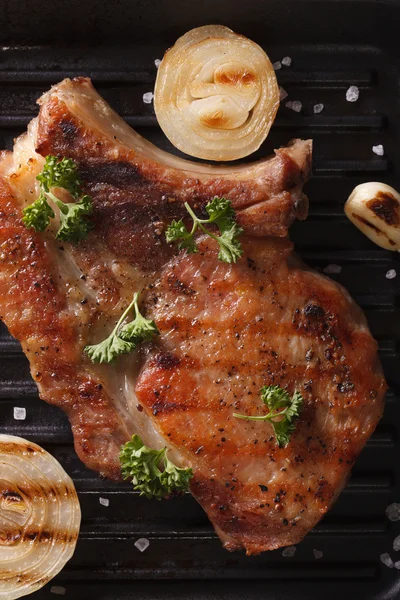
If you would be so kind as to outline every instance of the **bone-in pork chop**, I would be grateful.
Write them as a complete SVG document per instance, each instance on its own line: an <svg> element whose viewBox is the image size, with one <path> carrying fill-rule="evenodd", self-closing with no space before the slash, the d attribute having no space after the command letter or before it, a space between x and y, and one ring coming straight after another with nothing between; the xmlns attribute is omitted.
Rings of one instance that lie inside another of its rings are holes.
<svg viewBox="0 0 400 600"><path fill-rule="evenodd" d="M0 315L27 355L42 398L63 408L71 420L77 452L86 465L114 479L120 476L118 448L136 431L147 445L156 448L167 445L173 462L193 469L191 492L204 508L227 549L245 549L250 554L298 542L325 514L345 484L355 460L381 417L386 386L377 355L377 348L362 313L342 287L306 267L294 254L286 233L293 220L307 216L307 200L301 191L311 163L311 142L297 140L268 159L244 166L216 167L184 161L160 151L131 130L96 93L88 79L65 80L42 97L39 117L31 122L27 133L16 141L13 153L3 153L0 165ZM47 154L73 158L78 163L85 190L93 197L95 229L78 246L55 240L53 228L39 234L21 224L21 210L38 196L36 177ZM165 229L170 220L185 217L184 201L188 201L199 214L214 195L230 198L244 232L241 240L245 252L236 265L218 262L215 242L206 236L198 238L199 253L189 255L165 243ZM94 366L83 353L84 346L104 340L136 291L141 290L145 315L155 320L161 334L135 354L119 357L115 363ZM258 390L265 384L300 391L305 403L295 431L285 449L277 446L270 423L236 419L232 413L265 414Z"/></svg>

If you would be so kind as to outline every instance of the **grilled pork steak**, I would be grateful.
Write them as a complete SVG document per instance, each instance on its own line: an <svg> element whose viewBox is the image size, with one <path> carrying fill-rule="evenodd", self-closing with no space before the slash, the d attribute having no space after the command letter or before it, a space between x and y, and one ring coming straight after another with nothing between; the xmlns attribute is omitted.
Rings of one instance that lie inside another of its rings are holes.
<svg viewBox="0 0 400 600"><path fill-rule="evenodd" d="M42 97L39 117L31 122L27 133L16 141L13 153L3 153L0 164L0 314L12 334L20 340L42 398L63 408L71 420L77 452L86 465L112 478L120 477L118 448L136 431L150 447L168 446L173 462L194 468L191 490L209 516L227 549L244 549L251 554L298 542L324 516L344 485L354 462L381 417L386 386L377 355L377 348L362 313L342 287L308 268L296 257L286 234L293 219L306 217L307 201L301 190L310 168L311 143L298 140L277 151L273 158L240 167L214 167L184 161L160 151L131 130L96 93L88 79L65 80ZM21 224L21 209L38 196L36 177L48 153L73 158L79 165L84 188L93 197L95 230L76 246L55 240L53 228L40 235ZM165 244L165 226L174 218L185 217L184 201L189 201L199 214L213 195L229 197L245 232L241 239L245 253L236 265L219 262L214 240L200 236L198 254L187 255ZM105 365L94 365L83 354L83 346L104 340L136 290L142 290L143 311L156 321L161 335L135 353ZM287 448L277 448L271 423L239 420L232 412L254 415L265 413L259 395L260 386L275 384L304 395L304 410Z"/></svg>

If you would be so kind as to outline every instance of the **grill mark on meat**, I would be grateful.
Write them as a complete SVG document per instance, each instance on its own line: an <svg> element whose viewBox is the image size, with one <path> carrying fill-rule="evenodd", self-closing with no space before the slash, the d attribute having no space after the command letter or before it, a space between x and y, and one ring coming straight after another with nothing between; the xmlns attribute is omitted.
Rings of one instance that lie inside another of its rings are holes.
<svg viewBox="0 0 400 600"><path fill-rule="evenodd" d="M124 189L125 192L131 190L136 191L138 185L150 184L139 172L137 166L125 161L96 160L91 162L81 162L79 166L80 177L84 183L93 185L104 184L120 189Z"/></svg>
<svg viewBox="0 0 400 600"><path fill-rule="evenodd" d="M174 402L168 402L161 400L163 399L159 399L152 404L151 411L154 416L156 416L160 413L168 413L179 410L183 411L188 410L188 407L182 404L178 404Z"/></svg>
<svg viewBox="0 0 400 600"><path fill-rule="evenodd" d="M352 331L340 324L334 315L329 314L321 320L317 318L302 318L300 311L295 313L292 321L280 323L275 329L272 344L276 344L276 338L284 340L294 336L297 331L303 338L310 338L323 343L321 350L318 355L319 368L323 368L323 363L329 363L327 369L331 370L334 365L344 366L341 350L343 344L340 340L345 340L354 346L363 342L365 337L363 332ZM158 319L157 323L160 330L166 332L173 330L190 339L195 337L196 333L215 330L215 324L212 318L206 319L196 319L195 325L191 320L181 314L177 316L167 315L163 318ZM264 362L272 364L275 371L279 369L279 365L283 363L275 351L269 341L269 326L266 322L264 327L262 321L246 324L246 336L265 336L265 341L258 348L259 354L264 356ZM243 338L243 330L237 330L230 328L220 332L225 343L234 344L240 348L246 338ZM218 358L218 364L221 369L229 370L232 364L232 359ZM204 366L212 366L215 362L215 358L211 354L210 357L200 357ZM235 367L240 371L242 367L252 366L243 356ZM312 358L308 348L298 364L309 362ZM198 361L193 357L194 369L198 368ZM296 368L292 365L285 365L291 368Z"/></svg>
<svg viewBox="0 0 400 600"><path fill-rule="evenodd" d="M339 358L335 363L330 360L324 363L322 359L318 359L318 366L307 368L309 380L304 382L303 396L307 398L307 392L311 393L313 381L323 378L328 381L342 394L350 395L356 402L358 397L354 396L355 384L350 381L351 377L359 378L363 370L362 366L350 368ZM213 358L198 360L192 357L189 364L187 360L183 368L189 379L200 371L206 371L217 366L221 375L218 380L220 384L230 385L232 375L230 371L234 371L237 376L248 377L256 377L257 373L250 363L246 364L240 363L233 366L232 361L213 360ZM284 380L289 389L293 389L298 379L302 377L304 372L304 364L287 367L286 362L261 362L256 366L265 375L262 384L271 385ZM254 386L243 384L241 392L254 394ZM192 411L203 410L202 406L191 406ZM231 405L234 406L234 392L230 391ZM158 389L153 392L157 397L164 392ZM160 373L167 370L161 366ZM361 336L359 341L364 341ZM153 371L154 376L157 371Z"/></svg>

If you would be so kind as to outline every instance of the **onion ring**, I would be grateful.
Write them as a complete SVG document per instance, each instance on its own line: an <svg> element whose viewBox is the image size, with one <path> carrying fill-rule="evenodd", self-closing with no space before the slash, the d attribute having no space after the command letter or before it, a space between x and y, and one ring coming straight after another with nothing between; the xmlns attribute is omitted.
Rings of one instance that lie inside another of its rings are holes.
<svg viewBox="0 0 400 600"><path fill-rule="evenodd" d="M71 557L74 551L79 532L81 514L79 502L73 482L53 456L37 445L22 438L0 434L0 599L12 600L33 592L41 588L60 571Z"/></svg>
<svg viewBox="0 0 400 600"><path fill-rule="evenodd" d="M262 48L252 41L223 26L211 25L193 29L178 39L174 46L166 52L158 70L155 91L154 105L158 121L165 134L178 149L192 156L209 160L229 161L244 157L257 150L267 136L279 106L279 89L272 64Z"/></svg>

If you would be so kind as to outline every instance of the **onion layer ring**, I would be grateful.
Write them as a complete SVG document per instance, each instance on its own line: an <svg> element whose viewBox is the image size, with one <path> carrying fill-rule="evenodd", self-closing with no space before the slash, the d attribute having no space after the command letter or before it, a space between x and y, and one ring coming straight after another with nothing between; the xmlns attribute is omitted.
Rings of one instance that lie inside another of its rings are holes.
<svg viewBox="0 0 400 600"><path fill-rule="evenodd" d="M55 459L38 445L18 437L4 435L0 435L0 599L12 600L33 592L41 588L60 571L71 557L74 551L79 532L81 513L78 499L73 482Z"/></svg>
<svg viewBox="0 0 400 600"><path fill-rule="evenodd" d="M262 48L247 38L235 33L225 26L211 25L193 29L178 39L174 46L166 52L158 70L155 91L154 105L158 121L165 134L178 149L192 156L209 160L230 161L246 156L258 149L267 136L279 106L279 90L273 66Z"/></svg>

